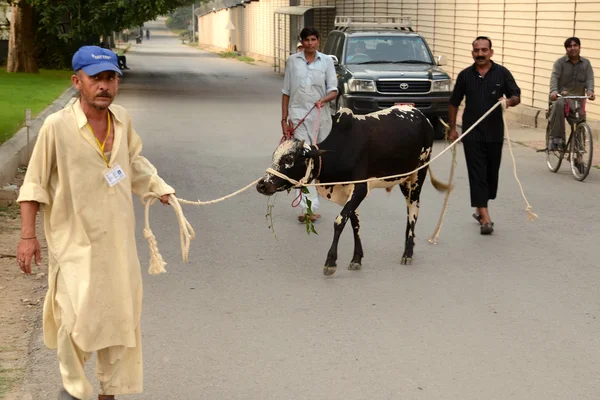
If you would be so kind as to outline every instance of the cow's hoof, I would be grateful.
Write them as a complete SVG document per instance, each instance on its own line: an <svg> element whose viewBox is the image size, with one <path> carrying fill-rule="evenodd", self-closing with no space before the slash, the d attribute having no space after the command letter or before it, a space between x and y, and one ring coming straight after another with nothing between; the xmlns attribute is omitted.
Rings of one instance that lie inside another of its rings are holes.
<svg viewBox="0 0 600 400"><path fill-rule="evenodd" d="M333 275L336 271L337 266L324 266L324 268L323 272L325 276L329 276Z"/></svg>
<svg viewBox="0 0 600 400"><path fill-rule="evenodd" d="M409 257L403 256L401 262L402 265L411 265L413 260L412 257Z"/></svg>
<svg viewBox="0 0 600 400"><path fill-rule="evenodd" d="M348 270L352 270L356 271L361 270L362 266L360 263L356 262L351 262L348 267Z"/></svg>

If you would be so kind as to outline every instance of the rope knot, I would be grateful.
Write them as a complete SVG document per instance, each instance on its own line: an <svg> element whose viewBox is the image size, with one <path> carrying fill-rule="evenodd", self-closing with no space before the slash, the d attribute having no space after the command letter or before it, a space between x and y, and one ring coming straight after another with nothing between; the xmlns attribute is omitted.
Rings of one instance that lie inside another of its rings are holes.
<svg viewBox="0 0 600 400"><path fill-rule="evenodd" d="M532 222L537 219L538 216L532 210L532 205L531 207L530 205L526 207L527 218L529 222Z"/></svg>
<svg viewBox="0 0 600 400"><path fill-rule="evenodd" d="M166 273L166 269L164 267L166 264L163 259L158 249L158 245L155 236L150 228L145 228L143 232L144 237L148 240L150 252L150 261L149 274L154 275L164 273Z"/></svg>

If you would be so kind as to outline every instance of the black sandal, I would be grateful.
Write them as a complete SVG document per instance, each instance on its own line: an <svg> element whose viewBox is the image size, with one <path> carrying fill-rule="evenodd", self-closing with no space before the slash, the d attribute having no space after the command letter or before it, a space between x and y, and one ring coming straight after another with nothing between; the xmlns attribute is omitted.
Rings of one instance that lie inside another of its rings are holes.
<svg viewBox="0 0 600 400"><path fill-rule="evenodd" d="M492 234L494 230L493 225L494 227L494 223L492 222L488 223L485 223L481 225L480 230L480 234L483 235L487 235Z"/></svg>
<svg viewBox="0 0 600 400"><path fill-rule="evenodd" d="M481 223L482 217L482 216L476 213L473 213L472 215L474 219L478 221L480 225L483 224Z"/></svg>

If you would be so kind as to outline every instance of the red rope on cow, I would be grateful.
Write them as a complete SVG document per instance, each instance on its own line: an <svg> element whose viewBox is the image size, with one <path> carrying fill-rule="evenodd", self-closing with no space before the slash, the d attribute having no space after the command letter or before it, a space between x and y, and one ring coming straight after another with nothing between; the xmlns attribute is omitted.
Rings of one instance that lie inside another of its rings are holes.
<svg viewBox="0 0 600 400"><path fill-rule="evenodd" d="M302 198L303 194L301 190L301 189L298 190L298 194L296 197L292 202L291 206L294 208L297 208L301 203Z"/></svg>
<svg viewBox="0 0 600 400"><path fill-rule="evenodd" d="M298 127L303 123L310 113L316 106L316 103L306 114L299 122L296 126L290 129L286 132L284 134L281 140L280 141L280 145L284 140L289 140L293 138L293 134Z"/></svg>
<svg viewBox="0 0 600 400"><path fill-rule="evenodd" d="M318 149L317 142L318 137L321 108L315 104L300 121L295 127L286 132L280 141L280 144L284 142L285 140L289 140L293 138L293 132L303 123L310 113L316 107L318 111L318 114L315 126L315 134L313 142L316 148ZM303 194L300 188L298 195L293 199L291 206L296 209L301 203ZM320 171L322 163L320 157L319 170L319 174L316 176L320 175Z"/></svg>

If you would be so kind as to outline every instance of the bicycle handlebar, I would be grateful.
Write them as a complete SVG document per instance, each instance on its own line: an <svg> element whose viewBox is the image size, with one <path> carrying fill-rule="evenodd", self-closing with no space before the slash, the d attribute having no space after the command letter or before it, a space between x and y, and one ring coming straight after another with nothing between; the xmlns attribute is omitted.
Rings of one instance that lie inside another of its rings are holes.
<svg viewBox="0 0 600 400"><path fill-rule="evenodd" d="M570 95L566 96L562 96L561 94L557 94L557 97L561 98L570 99L589 99L589 96L585 95L581 96L572 96Z"/></svg>

